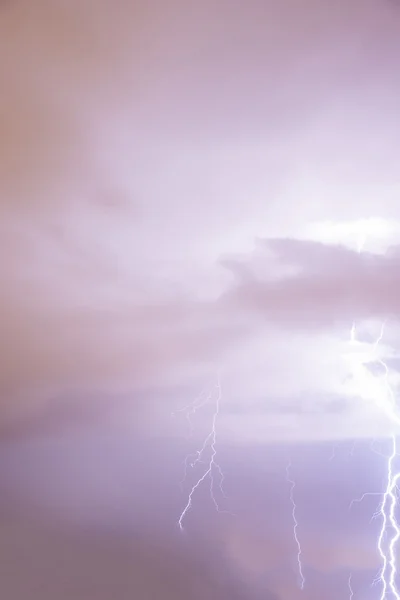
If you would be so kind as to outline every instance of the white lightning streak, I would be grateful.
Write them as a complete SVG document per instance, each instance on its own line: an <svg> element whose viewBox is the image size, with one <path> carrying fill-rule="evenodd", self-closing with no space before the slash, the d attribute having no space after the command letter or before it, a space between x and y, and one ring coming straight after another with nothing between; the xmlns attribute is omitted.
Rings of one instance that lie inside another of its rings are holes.
<svg viewBox="0 0 400 600"><path fill-rule="evenodd" d="M293 532L293 536L297 547L297 562L298 566L299 586L302 591L305 585L305 579L303 571L302 558L302 550L300 541L297 532L298 528L297 513L297 506L294 497L294 492L296 484L294 480L290 477L291 462L290 460L286 467L286 480L290 485L290 499L292 507Z"/></svg>
<svg viewBox="0 0 400 600"><path fill-rule="evenodd" d="M382 567L377 579L382 585L380 600L387 600L389 595L396 600L400 600L400 595L396 588L396 579L397 571L395 551L397 542L400 538L400 529L396 519L397 494L397 484L400 477L400 473L394 473L394 462L397 455L396 436L394 431L391 436L392 440L392 450L387 463L387 486L382 494L383 498L377 512L382 518L381 527L377 542L377 549L382 561ZM378 347L383 337L386 324L385 320L381 326L380 333L373 346L373 352L375 363L380 364L384 371L384 380L386 391L382 393L377 388L376 404L387 416L394 425L400 425L400 417L396 410L395 396L389 381L389 370L387 364L377 354ZM365 363L354 365L354 374L360 379L361 390L365 389L364 385L370 385L372 376ZM358 253L362 253L367 239L367 232L360 231L358 242ZM350 332L350 344L356 344L357 331L355 322L353 322ZM386 550L385 545L388 529L392 529L392 537ZM365 493L360 500L369 495L378 495L375 493ZM378 383L379 377L373 377Z"/></svg>
<svg viewBox="0 0 400 600"><path fill-rule="evenodd" d="M395 472L395 461L397 454L396 436L392 433L392 450L387 463L387 483L384 492L368 492L362 495L359 499L352 501L351 505L355 502L360 502L367 496L381 495L383 498L377 513L381 516L381 527L377 542L377 549L382 562L382 567L377 579L382 585L380 600L385 600L389 597L400 600L400 595L396 587L397 566L396 561L396 545L400 538L400 528L396 518L397 497L396 497L398 482L400 478L400 472ZM385 390L376 400L379 407L389 418L393 424L400 425L400 417L396 412L396 404L394 394L389 382L389 370L387 364L380 358L375 358L376 362L381 365L384 370L384 378ZM375 354L379 344L383 338L385 323L382 323L380 333L373 347ZM393 531L387 548L385 544L388 534L388 530ZM355 342L355 329L353 324L351 335L351 341ZM362 369L365 371L364 376L368 379L369 372L366 366L362 365ZM359 374L363 373L360 369Z"/></svg>
<svg viewBox="0 0 400 600"><path fill-rule="evenodd" d="M215 471L219 474L219 487L221 494L225 497L222 486L224 478L224 474L216 460L217 450L216 451L217 435L217 423L220 411L220 404L222 396L221 385L219 375L216 386L216 392L215 407L212 419L211 428L200 449L194 454L188 456L185 461L185 477L189 457L196 457L191 464L192 467L203 461L203 456L206 450L210 449L211 453L206 470L192 487L188 495L187 502L178 520L178 525L181 531L184 529L183 524L185 517L192 507L193 497L195 493L204 481L208 478L210 479L210 493L212 501L217 511L226 513L229 511L222 511L220 508L214 493ZM212 399L212 394L209 394L205 400L199 403L195 401L193 405L181 410L187 410L187 417L191 426L190 418L196 411L196 410Z"/></svg>
<svg viewBox="0 0 400 600"><path fill-rule="evenodd" d="M391 594L396 600L400 600L400 595L397 590L396 585L396 581L397 569L395 552L397 543L400 538L400 529L396 519L396 511L397 503L396 494L398 481L400 477L400 473L394 472L395 465L395 461L397 454L397 442L395 434L392 434L392 451L388 459L387 466L387 485L383 495L383 500L380 506L380 513L382 517L382 524L378 540L378 550L382 560L382 569L379 578L382 584L382 589L381 600L385 600L387 596L388 587ZM388 380L389 374L389 370L387 365L382 359L378 359L378 363L384 368L384 380L386 389L386 393L380 397L379 405L394 424L400 425L400 418L396 411L395 399L393 391ZM392 530L392 537L390 541L388 550L385 553L384 544L387 533L388 525ZM374 346L375 351L383 337L385 324L384 322L381 327L380 334ZM389 571L389 578L387 581L387 571Z"/></svg>
<svg viewBox="0 0 400 600"><path fill-rule="evenodd" d="M350 574L348 580L349 598L349 600L353 600L354 594L354 592L352 586L352 574Z"/></svg>
<svg viewBox="0 0 400 600"><path fill-rule="evenodd" d="M188 424L188 428L189 432L187 438L192 438L194 431L194 426L191 417L201 408L207 404L212 400L212 394L210 391L207 395L204 390L203 390L195 400L193 403L185 406L172 413L173 418L178 413L184 413ZM206 448L207 442L207 437L200 451L196 450L195 452L186 456L184 462L184 473L180 485L181 490L183 490L183 486L186 480L188 471L188 467L194 468L198 462L202 462L202 455Z"/></svg>
<svg viewBox="0 0 400 600"><path fill-rule="evenodd" d="M382 562L382 566L377 580L382 584L382 589L380 600L387 600L389 596L396 600L400 600L400 595L396 586L397 567L396 554L396 545L400 538L400 528L396 518L397 500L396 496L398 484L400 477L400 472L395 472L395 461L397 454L397 445L396 436L392 432L392 450L387 463L387 482L385 490L381 493L373 492L367 492L359 499L352 502L361 502L366 496L379 495L384 496L377 512L381 517L381 527L377 541L377 549ZM400 417L396 410L396 405L394 393L389 382L389 370L387 364L380 358L375 355L384 334L385 321L381 327L380 333L373 347L376 362L384 369L384 390L376 399L377 405L388 417L394 425L400 425ZM366 380L371 377L367 367L363 364L358 371L358 376L363 375ZM356 330L353 323L351 334L351 342L356 343ZM385 544L388 535L391 535L389 545Z"/></svg>
<svg viewBox="0 0 400 600"><path fill-rule="evenodd" d="M400 473L393 474L393 470L394 466L393 463L397 454L396 450L396 437L393 435L393 450L388 462L388 486L385 493L385 502L388 501L390 506L389 509L389 520L393 531L395 532L389 544L389 567L390 571L389 576L389 585L393 596L398 600L400 599L400 596L397 591L396 586L396 576L397 572L396 565L396 554L395 556L396 545L400 537L400 530L396 518L396 513L397 499L396 497L397 483L400 476Z"/></svg>

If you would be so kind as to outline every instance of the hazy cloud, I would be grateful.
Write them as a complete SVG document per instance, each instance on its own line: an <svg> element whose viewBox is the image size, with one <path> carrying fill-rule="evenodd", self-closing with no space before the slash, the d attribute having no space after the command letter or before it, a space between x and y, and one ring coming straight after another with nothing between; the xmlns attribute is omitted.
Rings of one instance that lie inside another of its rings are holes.
<svg viewBox="0 0 400 600"><path fill-rule="evenodd" d="M309 586L303 598L345 597L349 570L355 571L357 589L368 599L376 565L370 506L349 515L348 502L361 491L381 489L384 462L371 465L375 455L366 444L359 463L343 441L337 447L347 458L340 463L328 442L388 436L388 423L377 405L384 373L380 360L387 359L394 388L400 383L398 363L400 265L399 96L400 11L395 3L373 0L250 2L112 2L108 0L21 0L5 3L0 12L0 234L1 238L0 367L1 498L23 505L28 522L13 521L2 533L6 598L31 596L39 589L41 598L135 594L143 583L143 597L171 596L221 598L278 596L279 600L297 600L295 553L287 483L284 479L290 442L313 442L309 455L295 448L296 490ZM218 429L218 457L226 470L227 506L238 518L214 513L208 487L201 490L187 528L200 551L190 556L170 537L188 490L179 491L184 456L208 433L215 399L196 414L196 428L188 439L184 413L177 410L214 387L219 374L222 392ZM97 532L117 528L117 536L77 538L70 531L91 525ZM135 547L121 540L135 521L143 535ZM39 525L32 524L33 506L47 514ZM165 546L149 549L150 530ZM357 324L357 342L349 344L352 322ZM56 529L64 518L69 533ZM383 337L373 353L384 320ZM215 557L216 571L205 557ZM51 519L59 524L49 533Z"/></svg>

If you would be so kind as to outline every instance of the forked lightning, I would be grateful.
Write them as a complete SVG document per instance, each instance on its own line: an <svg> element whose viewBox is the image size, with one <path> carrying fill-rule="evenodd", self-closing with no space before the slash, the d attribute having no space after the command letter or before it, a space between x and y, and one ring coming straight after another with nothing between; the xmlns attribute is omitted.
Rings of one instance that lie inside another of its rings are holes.
<svg viewBox="0 0 400 600"><path fill-rule="evenodd" d="M220 509L215 493L215 476L218 475L219 479L219 490L222 496L225 497L222 486L224 477L222 470L216 459L217 453L216 445L217 441L217 427L220 410L220 406L222 395L220 378L219 374L213 391L204 397L196 400L193 404L188 406L183 409L189 422L191 432L193 432L193 426L190 417L201 407L214 400L214 407L210 431L204 440L199 450L185 458L185 471L183 483L186 478L188 466L193 468L200 463L205 463L205 469L203 473L191 488L187 498L187 502L180 515L178 521L179 528L183 531L183 523L185 518L192 507L193 502L193 498L196 492L206 480L210 480L210 493L211 499L215 507L218 512L229 512ZM207 463L204 459L204 456L207 451L211 452Z"/></svg>

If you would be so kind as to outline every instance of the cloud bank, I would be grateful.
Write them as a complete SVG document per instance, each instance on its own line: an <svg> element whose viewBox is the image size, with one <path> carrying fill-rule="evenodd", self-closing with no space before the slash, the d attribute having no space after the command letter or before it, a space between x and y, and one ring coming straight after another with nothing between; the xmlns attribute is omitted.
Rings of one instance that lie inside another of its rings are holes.
<svg viewBox="0 0 400 600"><path fill-rule="evenodd" d="M264 401L264 410L280 401L283 414L301 393L320 401L353 394L342 386L347 374L343 361L347 332L353 320L363 323L370 341L383 318L391 320L384 347L391 354L398 321L398 180L394 157L398 136L395 114L390 54L398 47L398 26L392 7L354 2L344 13L344 5L321 8L310 1L301 9L288 1L278 8L254 2L248 13L220 2L211 20L206 6L187 8L176 2L156 11L138 2L111 10L107 2L85 4L42 1L33 8L25 2L4 6L1 15L1 63L6 81L3 103L4 132L0 148L2 298L0 302L0 330L3 347L0 365L1 419L6 428L16 418L37 418L31 412L46 410L56 397L102 393L131 395L129 409L133 421L166 414L209 382L222 367L230 413ZM367 233L364 254L354 252L350 225L368 217L379 217L389 233L376 252L374 231ZM372 22L380 48L370 46Z"/></svg>

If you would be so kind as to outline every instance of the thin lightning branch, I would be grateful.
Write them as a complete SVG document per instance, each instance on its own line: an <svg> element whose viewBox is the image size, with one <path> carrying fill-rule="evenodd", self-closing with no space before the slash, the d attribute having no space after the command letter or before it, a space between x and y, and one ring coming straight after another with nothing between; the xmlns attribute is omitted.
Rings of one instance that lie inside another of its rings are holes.
<svg viewBox="0 0 400 600"><path fill-rule="evenodd" d="M385 453L384 453L379 450L375 448L376 440L376 438L374 438L371 442L370 447L369 447L371 451L372 452L377 455L387 459L390 457Z"/></svg>
<svg viewBox="0 0 400 600"><path fill-rule="evenodd" d="M305 579L303 571L302 558L302 550L300 541L297 532L298 528L297 513L297 506L294 497L294 492L296 484L293 478L292 480L290 473L291 467L291 461L288 462L286 469L286 480L290 485L290 499L292 507L293 535L294 539L297 549L297 560L298 568L299 586L302 591L305 585Z"/></svg>
<svg viewBox="0 0 400 600"><path fill-rule="evenodd" d="M187 438L192 438L194 431L194 426L192 420L192 418L198 410L207 404L212 401L212 394L210 391L207 395L204 390L203 390L195 400L193 403L185 406L172 413L172 416L175 417L177 413L185 413L185 418L188 424L188 428L189 432ZM202 462L202 455L206 448L208 437L207 437L201 449L194 452L194 453L186 455L184 462L184 474L179 486L183 492L183 486L186 480L189 466L193 469L198 463Z"/></svg>
<svg viewBox="0 0 400 600"><path fill-rule="evenodd" d="M179 409L172 413L172 416L175 417L177 413L184 413L188 424L189 433L188 438L193 436L194 428L192 420L192 416L194 416L198 409L199 409L208 403L211 399L211 394L206 394L204 389L194 401L193 403L183 407Z"/></svg>
<svg viewBox="0 0 400 600"><path fill-rule="evenodd" d="M216 460L217 451L216 447L217 439L217 424L220 411L220 406L222 395L219 375L216 386L215 408L212 419L211 428L200 449L185 459L185 477L189 458L195 457L191 464L194 467L201 462L205 462L203 458L205 453L208 449L212 452L208 461L206 469L203 474L192 487L188 496L186 504L178 520L178 525L181 531L184 531L183 523L186 516L192 507L193 497L196 492L205 480L210 479L210 491L211 499L217 511L227 513L229 512L221 510L214 493L215 481L215 475L217 472L219 479L219 489L223 497L226 498L222 486L224 479L224 475L221 468ZM190 416L193 416L197 409L204 405L207 402L211 401L213 395L211 393L205 401L185 407L186 415L189 415L189 423L191 424Z"/></svg>
<svg viewBox="0 0 400 600"><path fill-rule="evenodd" d="M351 509L356 503L360 503L367 497L376 496L380 496L381 498L384 494L384 492L365 492L361 497L354 499L352 499L349 505L349 509Z"/></svg>

